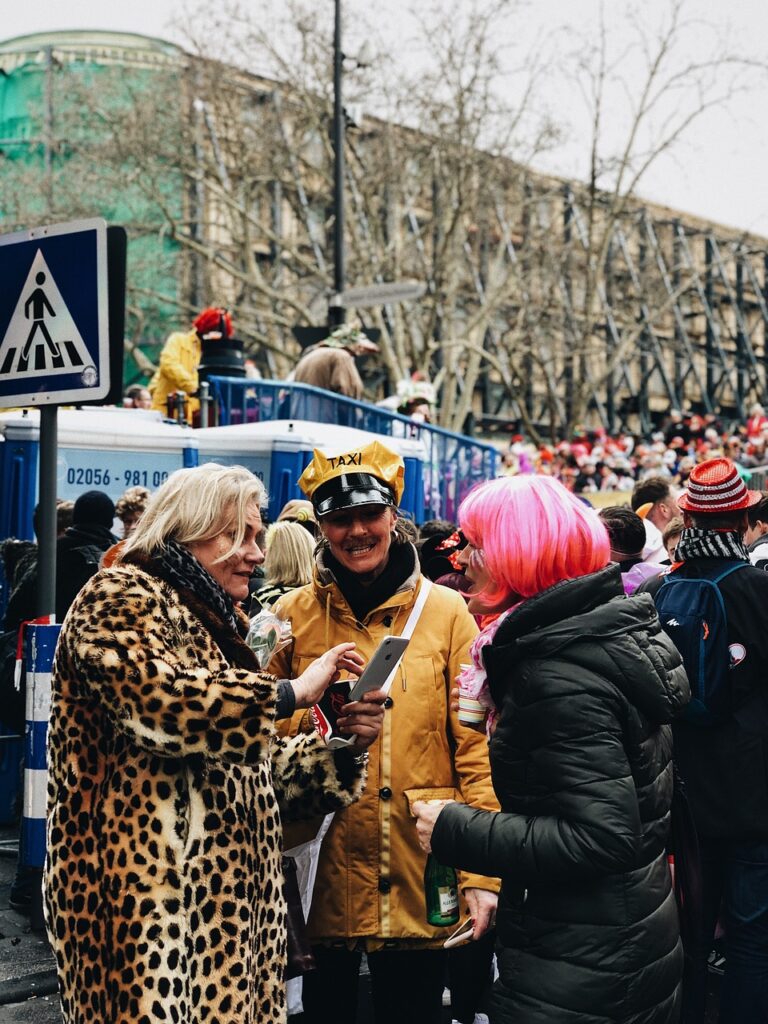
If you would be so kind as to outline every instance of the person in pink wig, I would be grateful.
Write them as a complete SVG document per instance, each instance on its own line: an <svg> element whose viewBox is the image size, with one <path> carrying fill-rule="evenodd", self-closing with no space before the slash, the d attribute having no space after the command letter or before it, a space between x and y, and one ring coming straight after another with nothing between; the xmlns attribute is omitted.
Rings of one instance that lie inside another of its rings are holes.
<svg viewBox="0 0 768 1024"><path fill-rule="evenodd" d="M470 690L498 714L490 743L491 774L501 810L495 813L454 802L414 804L420 843L443 863L502 877L502 888L497 917L499 971L490 1016L494 1024L565 1024L572 1021L671 1024L679 1019L683 955L666 851L672 790L671 720L689 699L688 683L676 651L662 630L649 596L624 596L619 566L609 562L609 539L598 516L551 477L516 476L483 483L466 497L459 510L460 526L469 543L461 554L471 586L469 611L498 614L472 645L473 666L460 681L462 693Z"/></svg>

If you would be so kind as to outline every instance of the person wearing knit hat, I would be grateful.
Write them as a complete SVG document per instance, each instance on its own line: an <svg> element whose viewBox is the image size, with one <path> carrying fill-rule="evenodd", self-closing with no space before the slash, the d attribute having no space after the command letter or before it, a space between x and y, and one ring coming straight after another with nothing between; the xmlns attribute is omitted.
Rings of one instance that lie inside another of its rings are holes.
<svg viewBox="0 0 768 1024"><path fill-rule="evenodd" d="M344 324L335 330L324 340L305 349L292 374L293 380L358 400L362 399L364 392L363 382L355 362L356 357L378 353L378 346L370 340L361 328L353 324Z"/></svg>
<svg viewBox="0 0 768 1024"><path fill-rule="evenodd" d="M111 498L103 491L94 490L82 493L75 501L72 525L57 542L56 589L56 621L62 622L67 611L79 592L88 580L98 571L103 555L117 540L111 529L115 515L115 506Z"/></svg>
<svg viewBox="0 0 768 1024"><path fill-rule="evenodd" d="M701 856L701 920L689 948L683 986L684 1022L703 1021L707 990L707 959L713 947L715 925L720 914L725 923L725 973L721 990L719 1019L753 1024L768 1019L768 947L765 942L768 926L768 780L764 756L768 739L768 619L768 572L751 564L744 538L749 525L748 512L761 502L761 492L748 489L732 460L719 456L694 466L678 503L683 515L683 530L675 550L676 563L665 577L648 581L640 589L655 595L663 627L683 642L692 643L678 617L664 615L664 580L708 580L718 590L725 618L702 620L701 652L710 636L721 636L726 649L714 647L707 657L726 659L725 691L718 690L722 705L708 725L681 718L674 723L675 757L696 827ZM691 678L692 689L709 709L698 678ZM702 592L702 583L691 584L691 601Z"/></svg>
<svg viewBox="0 0 768 1024"><path fill-rule="evenodd" d="M419 847L410 810L415 798L452 799L457 792L472 807L495 809L485 736L462 723L450 702L450 690L463 664L470 662L469 647L478 630L459 592L432 584L422 572L411 536L397 510L404 488L404 459L377 440L342 452L316 451L298 482L317 516L322 539L316 550L312 582L280 599L272 611L292 626L293 641L276 654L269 668L283 678L293 678L318 645L352 635L364 660L370 660L384 638L413 630L402 660L392 667L382 735L370 748L369 785L355 809L337 811L322 844L308 925L318 967L303 979L304 1020L309 1024L324 1024L328 1019L351 1022L362 950L366 952L373 988L374 1016L377 1021L440 1021L448 929L428 922L424 902L424 856ZM470 871L461 875L460 887L465 917L473 919L475 940L488 930L496 905L497 881ZM293 716L291 730L311 730L306 716ZM300 839L291 835L288 847Z"/></svg>
<svg viewBox="0 0 768 1024"><path fill-rule="evenodd" d="M193 321L191 330L186 332L173 332L166 341L160 355L158 368L148 386L152 396L152 408L167 415L167 399L173 392L182 391L186 394L185 413L188 423L199 408L199 402L195 396L199 387L198 368L200 364L203 342L231 339L233 332L231 313L224 307L208 307L200 312Z"/></svg>

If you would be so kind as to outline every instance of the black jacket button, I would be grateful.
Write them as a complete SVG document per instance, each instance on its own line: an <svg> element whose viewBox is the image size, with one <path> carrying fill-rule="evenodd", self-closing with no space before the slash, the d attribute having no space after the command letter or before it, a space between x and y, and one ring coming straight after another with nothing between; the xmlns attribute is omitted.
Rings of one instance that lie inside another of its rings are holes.
<svg viewBox="0 0 768 1024"><path fill-rule="evenodd" d="M382 706L386 709L393 707L394 703L393 699L392 698L388 696L385 700Z"/></svg>
<svg viewBox="0 0 768 1024"><path fill-rule="evenodd" d="M392 791L390 787L384 787L379 790L379 795L382 800L389 800L392 796Z"/></svg>
<svg viewBox="0 0 768 1024"><path fill-rule="evenodd" d="M391 892L391 882L385 878L381 878L378 884L378 888L380 892L385 894Z"/></svg>
<svg viewBox="0 0 768 1024"><path fill-rule="evenodd" d="M392 616L388 615L383 618L383 624L386 628L391 626L393 621Z"/></svg>

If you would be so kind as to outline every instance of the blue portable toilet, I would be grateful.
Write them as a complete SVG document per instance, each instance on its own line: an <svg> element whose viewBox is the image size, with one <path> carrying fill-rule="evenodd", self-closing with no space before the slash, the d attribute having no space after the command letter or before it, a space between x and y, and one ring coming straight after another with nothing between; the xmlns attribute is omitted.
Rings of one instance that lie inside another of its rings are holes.
<svg viewBox="0 0 768 1024"><path fill-rule="evenodd" d="M86 490L102 490L115 500L130 486L140 485L154 491L175 469L198 464L196 433L192 428L164 421L159 413L147 410L90 407L86 409L60 409L58 415L57 497L73 501ZM18 412L0 414L0 485L3 497L0 507L0 539L9 536L32 538L32 514L37 501L39 437L39 410L31 409Z"/></svg>
<svg viewBox="0 0 768 1024"><path fill-rule="evenodd" d="M213 461L228 465L240 464L249 469L263 481L269 496L269 518L274 521L287 500L304 496L297 485L297 480L312 457L313 449L317 448L330 455L348 451L376 440L403 456L405 467L405 488L400 508L418 524L424 519L423 467L425 450L421 440L385 436L347 427L309 421L276 420L200 429L196 431L200 463Z"/></svg>

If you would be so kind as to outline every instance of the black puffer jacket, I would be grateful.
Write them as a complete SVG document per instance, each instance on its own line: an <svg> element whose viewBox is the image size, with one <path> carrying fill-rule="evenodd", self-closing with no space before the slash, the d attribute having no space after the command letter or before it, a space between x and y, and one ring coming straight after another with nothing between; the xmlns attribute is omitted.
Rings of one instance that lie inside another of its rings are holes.
<svg viewBox="0 0 768 1024"><path fill-rule="evenodd" d="M501 715L490 749L493 782L503 812L496 814L450 803L439 816L431 842L439 861L503 878L497 922L500 978L496 987L492 1024L671 1024L678 1019L682 959L677 916L665 855L672 787L670 719L689 698L688 684L676 650L662 631L650 596L624 598L618 566L612 565L595 574L556 585L518 608L501 626L485 654L489 683Z"/></svg>

